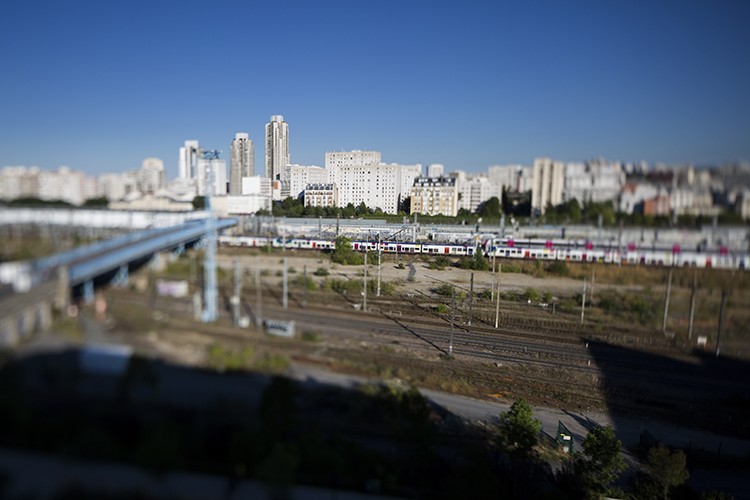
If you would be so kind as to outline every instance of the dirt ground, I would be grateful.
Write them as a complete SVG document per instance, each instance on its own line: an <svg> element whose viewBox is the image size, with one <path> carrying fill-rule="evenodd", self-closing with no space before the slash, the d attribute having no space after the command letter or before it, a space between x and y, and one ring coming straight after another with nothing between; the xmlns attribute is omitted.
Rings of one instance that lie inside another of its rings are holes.
<svg viewBox="0 0 750 500"><path fill-rule="evenodd" d="M425 293L441 283L449 283L468 290L470 286L472 271L451 267L440 270L430 270L422 260L402 257L397 261L392 255L381 258L381 281L395 284L398 291L403 292L414 290ZM495 275L499 278L501 291L512 291L523 292L530 287L541 292L549 291L555 295L566 296L582 292L582 280L560 277L552 277L538 278L527 274L502 272L493 273L489 271L474 271L474 288L476 292L492 288ZM327 255L313 256L298 252L289 252L286 256L291 276L301 275L306 265L308 277L320 281L324 279L313 274L318 268L328 269L328 279L354 279L361 280L363 276L363 266L346 266L332 263ZM237 258L240 266L253 276L257 267L264 271L264 281L269 276L280 276L283 271L283 260L285 256L278 253L269 255L265 254L248 255L236 254L219 254L218 259L219 266L228 270L232 268L233 260ZM368 259L368 279L376 279L378 270L377 257L371 254ZM411 262L415 268L414 281L408 282ZM398 268L398 262L404 263L405 269Z"/></svg>

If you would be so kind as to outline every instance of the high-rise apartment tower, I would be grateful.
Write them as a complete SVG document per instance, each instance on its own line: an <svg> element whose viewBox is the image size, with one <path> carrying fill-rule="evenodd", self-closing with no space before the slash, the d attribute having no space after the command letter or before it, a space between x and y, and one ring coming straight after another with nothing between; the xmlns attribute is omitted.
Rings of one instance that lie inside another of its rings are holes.
<svg viewBox="0 0 750 500"><path fill-rule="evenodd" d="M290 162L289 134L288 125L284 120L283 115L272 115L269 123L265 127L265 176L275 180L280 180L284 169Z"/></svg>
<svg viewBox="0 0 750 500"><path fill-rule="evenodd" d="M247 177L252 177L254 174L254 146L252 141L247 133L236 133L230 147L230 167L229 194L234 196L242 194L242 178Z"/></svg>
<svg viewBox="0 0 750 500"><path fill-rule="evenodd" d="M195 180L197 173L197 165L200 154L199 142L196 140L185 141L184 146L180 148L179 155L179 177L186 180Z"/></svg>

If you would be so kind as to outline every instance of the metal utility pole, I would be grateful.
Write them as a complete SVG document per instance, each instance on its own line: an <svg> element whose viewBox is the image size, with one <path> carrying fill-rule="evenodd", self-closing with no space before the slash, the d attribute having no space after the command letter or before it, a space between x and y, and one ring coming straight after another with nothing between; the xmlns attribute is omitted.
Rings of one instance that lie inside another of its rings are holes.
<svg viewBox="0 0 750 500"><path fill-rule="evenodd" d="M717 358L720 354L721 342L721 336L723 328L724 318L724 313L726 304L727 296L727 292L726 288L722 288L722 293L718 325L716 346L715 355Z"/></svg>
<svg viewBox="0 0 750 500"><path fill-rule="evenodd" d="M380 234L378 234L378 264L377 285L377 289L376 296L378 297L380 296L381 286L381 255L382 253L380 243Z"/></svg>
<svg viewBox="0 0 750 500"><path fill-rule="evenodd" d="M454 321L455 323L455 286L452 286L451 301L451 316L449 350L449 355L452 355L453 347Z"/></svg>
<svg viewBox="0 0 750 500"><path fill-rule="evenodd" d="M260 266L258 262L256 262L255 276L256 296L256 328L261 328L262 324L262 290L260 271Z"/></svg>
<svg viewBox="0 0 750 500"><path fill-rule="evenodd" d="M471 274L470 285L469 310L469 315L467 325L471 327L473 312L473 298L474 278L474 274L473 271Z"/></svg>
<svg viewBox="0 0 750 500"><path fill-rule="evenodd" d="M496 279L495 271L496 263L496 257L493 250L492 261L492 274L493 278L491 288L491 300L494 300L495 289Z"/></svg>
<svg viewBox="0 0 750 500"><path fill-rule="evenodd" d="M283 261L283 285L282 306L285 311L288 307L288 258L284 256Z"/></svg>
<svg viewBox="0 0 750 500"><path fill-rule="evenodd" d="M239 263L237 258L234 258L233 262L234 272L234 293L231 300L232 304L233 314L233 322L235 327L239 326L240 322L240 305L241 301L240 297L241 289L241 279L240 268Z"/></svg>
<svg viewBox="0 0 750 500"><path fill-rule="evenodd" d="M691 340L692 336L693 329L694 313L695 304L696 284L696 272L694 269L693 273L690 300L689 313L688 336L688 340Z"/></svg>
<svg viewBox="0 0 750 500"><path fill-rule="evenodd" d="M303 307L306 307L307 305L308 282L307 271L307 267L308 266L304 265L303 270L304 283L303 302Z"/></svg>
<svg viewBox="0 0 750 500"><path fill-rule="evenodd" d="M673 269L674 268L670 267L668 277L665 299L663 318L662 330L662 334L666 334L667 323L669 303L670 299L672 278L673 276Z"/></svg>
<svg viewBox="0 0 750 500"><path fill-rule="evenodd" d="M584 279L581 309L581 325L585 324L584 323L585 304L586 300L587 280L585 277Z"/></svg>
<svg viewBox="0 0 750 500"><path fill-rule="evenodd" d="M218 160L220 152L215 150L213 151L203 151L201 155L202 159L206 161L206 183L205 210L208 215L207 219L206 246L205 251L204 274L205 279L204 298L204 308L201 315L201 320L205 323L216 321L218 316L217 303L216 264L217 233L215 223L215 218L212 211L213 179L213 161Z"/></svg>
<svg viewBox="0 0 750 500"><path fill-rule="evenodd" d="M366 248L365 253L364 263L363 284L363 311L366 311L367 307L367 259L368 253Z"/></svg>
<svg viewBox="0 0 750 500"><path fill-rule="evenodd" d="M498 273L496 276L497 287L496 300L496 308L495 325L495 329L497 329L499 325L499 312L500 296L499 289L500 271L498 268Z"/></svg>

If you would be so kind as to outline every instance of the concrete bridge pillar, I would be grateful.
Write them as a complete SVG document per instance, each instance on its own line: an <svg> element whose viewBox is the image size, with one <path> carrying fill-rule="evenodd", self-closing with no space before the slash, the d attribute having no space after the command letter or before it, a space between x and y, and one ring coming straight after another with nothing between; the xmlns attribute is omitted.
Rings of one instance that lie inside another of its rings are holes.
<svg viewBox="0 0 750 500"><path fill-rule="evenodd" d="M93 280L88 280L83 283L82 288L83 300L84 304L92 304L94 300L94 287Z"/></svg>
<svg viewBox="0 0 750 500"><path fill-rule="evenodd" d="M70 306L71 291L69 283L68 269L65 265L58 268L57 276L58 278L57 291L55 301L55 308L61 312L67 311L69 304Z"/></svg>

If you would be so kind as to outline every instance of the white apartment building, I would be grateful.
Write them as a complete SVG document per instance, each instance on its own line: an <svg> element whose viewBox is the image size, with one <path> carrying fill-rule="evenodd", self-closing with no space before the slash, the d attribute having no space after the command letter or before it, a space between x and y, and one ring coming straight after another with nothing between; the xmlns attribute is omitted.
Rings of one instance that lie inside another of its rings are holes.
<svg viewBox="0 0 750 500"><path fill-rule="evenodd" d="M444 170L444 165L440 164L429 164L427 167L427 177L433 178L442 177L445 175Z"/></svg>
<svg viewBox="0 0 750 500"><path fill-rule="evenodd" d="M518 164L512 164L510 165L497 165L488 167L488 176L490 183L498 190L496 196L500 197L504 187L507 192L515 192L522 193L533 189L533 167L525 166Z"/></svg>
<svg viewBox="0 0 750 500"><path fill-rule="evenodd" d="M166 179L166 174L163 161L161 159L151 157L144 160L140 169L135 172L137 188L141 193L148 194L153 194L165 188L167 184Z"/></svg>
<svg viewBox="0 0 750 500"><path fill-rule="evenodd" d="M410 214L414 214L456 216L458 212L458 197L457 178L435 177L421 177L416 179L410 193L410 199L411 203Z"/></svg>
<svg viewBox="0 0 750 500"><path fill-rule="evenodd" d="M179 167L179 177L188 180L195 180L197 175L197 166L200 155L200 148L198 140L187 140L179 151L179 159L178 163Z"/></svg>
<svg viewBox="0 0 750 500"><path fill-rule="evenodd" d="M12 200L20 198L34 197L38 197L38 175L40 171L38 167L11 166L0 169L0 199L7 200Z"/></svg>
<svg viewBox="0 0 750 500"><path fill-rule="evenodd" d="M323 167L317 166L306 166L294 164L295 165L287 165L284 170L284 179L288 179L289 191L288 196L295 198L299 198L304 192L309 184L325 184L329 183L329 171Z"/></svg>
<svg viewBox="0 0 750 500"><path fill-rule="evenodd" d="M304 205L307 206L327 208L339 206L338 201L338 191L335 184L331 183L323 183L319 184L311 184L307 185L304 191Z"/></svg>
<svg viewBox="0 0 750 500"><path fill-rule="evenodd" d="M264 196L270 199L272 195L272 181L270 178L259 176L252 176L242 178L242 195L251 195Z"/></svg>
<svg viewBox="0 0 750 500"><path fill-rule="evenodd" d="M376 151L353 150L346 152L326 152L326 170L328 174L327 183L333 183L338 191L338 206L344 207L350 203L355 206L365 203L368 208L374 209L378 208L387 213L397 213L400 202L409 196L413 180L421 176L422 165L410 165L388 164L380 162L381 154Z"/></svg>
<svg viewBox="0 0 750 500"><path fill-rule="evenodd" d="M566 164L563 194L563 203L575 199L582 205L589 202L597 203L616 200L625 182L625 176L620 163L598 160L586 163L572 162Z"/></svg>
<svg viewBox="0 0 750 500"><path fill-rule="evenodd" d="M274 180L280 180L285 166L291 163L290 159L289 128L282 115L272 115L269 123L265 127L265 176Z"/></svg>
<svg viewBox="0 0 750 500"><path fill-rule="evenodd" d="M697 216L704 215L712 215L717 212L717 207L714 207L712 194L708 188L685 188L676 188L671 190L670 195L670 210L676 215L693 215Z"/></svg>
<svg viewBox="0 0 750 500"><path fill-rule="evenodd" d="M400 165L400 190L399 188L400 195L399 204L406 198L410 196L411 189L418 178L422 177L422 164L416 164L414 165Z"/></svg>
<svg viewBox="0 0 750 500"><path fill-rule="evenodd" d="M549 158L537 158L534 160L533 171L532 202L531 204L532 214L536 212L544 214L548 205L556 206L563 202L564 173L564 163L560 161L554 161Z"/></svg>
<svg viewBox="0 0 750 500"><path fill-rule="evenodd" d="M230 145L230 164L229 195L240 195L242 192L242 179L246 177L250 177L254 175L254 146L252 141L247 133L236 133Z"/></svg>
<svg viewBox="0 0 750 500"><path fill-rule="evenodd" d="M331 152L326 152L325 157L325 169L332 169L338 167L348 166L369 165L381 163L381 152L373 151L351 150L353 151Z"/></svg>
<svg viewBox="0 0 750 500"><path fill-rule="evenodd" d="M86 199L84 191L84 181L85 173L78 171L72 171L70 168L62 166L56 171L39 171L38 176L38 198L45 200L62 200L75 205L81 205Z"/></svg>
<svg viewBox="0 0 750 500"><path fill-rule="evenodd" d="M212 209L220 215L228 216L229 215L249 215L254 214L261 210L271 211L271 197L251 196L244 195L238 196L230 196L217 197L212 199Z"/></svg>
<svg viewBox="0 0 750 500"><path fill-rule="evenodd" d="M492 185L487 176L482 174L470 175L463 171L455 171L449 175L456 179L456 184L458 192L458 209L464 209L470 212L475 212L481 204L494 196L499 198L496 186Z"/></svg>
<svg viewBox="0 0 750 500"><path fill-rule="evenodd" d="M99 176L98 185L100 194L105 197L110 201L118 201L123 199L130 194L138 191L138 182L133 172L127 172L125 173L107 173Z"/></svg>
<svg viewBox="0 0 750 500"><path fill-rule="evenodd" d="M370 165L347 165L338 167L333 170L332 176L339 192L339 206L345 207L350 203L357 206L363 203L370 209L379 208L387 213L396 213L398 208L400 181L400 170L398 164L372 164Z"/></svg>

